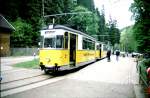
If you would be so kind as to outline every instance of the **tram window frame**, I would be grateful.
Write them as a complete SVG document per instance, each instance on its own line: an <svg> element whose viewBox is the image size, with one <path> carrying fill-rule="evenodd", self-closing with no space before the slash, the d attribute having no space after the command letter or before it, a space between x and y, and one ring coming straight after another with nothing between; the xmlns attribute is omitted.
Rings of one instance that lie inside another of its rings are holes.
<svg viewBox="0 0 150 98"><path fill-rule="evenodd" d="M44 46L44 48L56 48L56 37L54 36L53 37L46 37L44 38L44 45L43 46ZM52 41L46 42L47 41L51 39ZM50 43L52 43L50 44ZM47 40L46 40L47 39ZM51 45L51 46L50 46Z"/></svg>
<svg viewBox="0 0 150 98"><path fill-rule="evenodd" d="M64 48L64 36L62 35L56 35L56 49L59 49ZM60 40L59 38L60 36Z"/></svg>
<svg viewBox="0 0 150 98"><path fill-rule="evenodd" d="M64 35L55 35L55 36L51 36L51 37L45 37L43 41L43 48L50 48L50 49L64 49ZM49 42L45 42L49 40ZM50 41L50 39L53 39ZM60 38L59 37L60 37ZM47 39L47 40L46 40ZM58 39L59 39L59 40Z"/></svg>
<svg viewBox="0 0 150 98"><path fill-rule="evenodd" d="M95 50L95 42L87 38L83 38L83 50Z"/></svg>
<svg viewBox="0 0 150 98"><path fill-rule="evenodd" d="M64 35L64 49L68 49L68 32L65 32Z"/></svg>
<svg viewBox="0 0 150 98"><path fill-rule="evenodd" d="M98 45L96 45L96 50L100 50L100 44Z"/></svg>

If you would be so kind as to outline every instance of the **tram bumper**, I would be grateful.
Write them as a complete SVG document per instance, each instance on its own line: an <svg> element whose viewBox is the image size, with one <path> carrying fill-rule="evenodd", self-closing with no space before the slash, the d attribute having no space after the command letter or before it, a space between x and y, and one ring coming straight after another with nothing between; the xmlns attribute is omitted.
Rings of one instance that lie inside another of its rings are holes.
<svg viewBox="0 0 150 98"><path fill-rule="evenodd" d="M43 63L40 63L40 66L41 70L48 70L50 71L59 70L57 69L61 67L57 65L59 64L55 63L55 65L43 65Z"/></svg>

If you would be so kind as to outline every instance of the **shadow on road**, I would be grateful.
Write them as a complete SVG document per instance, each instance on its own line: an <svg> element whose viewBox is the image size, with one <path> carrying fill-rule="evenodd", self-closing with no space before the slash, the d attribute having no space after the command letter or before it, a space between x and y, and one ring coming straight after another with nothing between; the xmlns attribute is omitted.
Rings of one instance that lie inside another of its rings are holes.
<svg viewBox="0 0 150 98"><path fill-rule="evenodd" d="M78 68L64 70L60 70L57 72L50 72L47 74L54 76L55 77L67 75L78 71L84 68L93 63L94 63L93 61L92 63L86 64L87 65L76 67Z"/></svg>

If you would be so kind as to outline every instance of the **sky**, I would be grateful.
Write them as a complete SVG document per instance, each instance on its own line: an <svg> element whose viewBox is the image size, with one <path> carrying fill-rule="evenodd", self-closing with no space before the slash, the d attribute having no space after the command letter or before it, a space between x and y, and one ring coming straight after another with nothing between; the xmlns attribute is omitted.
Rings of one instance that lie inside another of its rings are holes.
<svg viewBox="0 0 150 98"><path fill-rule="evenodd" d="M98 7L99 11L102 9L102 5L104 5L105 13L106 21L107 23L110 18L111 15L111 18L117 20L117 25L119 29L121 29L127 26L134 24L134 20L132 19L131 18L132 14L129 10L129 8L131 4L132 2L133 4L133 0L94 0L94 2L97 9Z"/></svg>

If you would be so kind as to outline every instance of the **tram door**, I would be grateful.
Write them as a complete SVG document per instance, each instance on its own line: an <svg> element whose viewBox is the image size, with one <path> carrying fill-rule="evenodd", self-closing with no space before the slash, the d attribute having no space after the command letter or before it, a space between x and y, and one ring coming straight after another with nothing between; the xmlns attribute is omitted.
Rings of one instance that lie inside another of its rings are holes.
<svg viewBox="0 0 150 98"><path fill-rule="evenodd" d="M70 64L71 66L75 66L76 56L76 35L74 34L70 34Z"/></svg>
<svg viewBox="0 0 150 98"><path fill-rule="evenodd" d="M102 51L101 47L102 49L102 44L99 44L99 48L100 54L99 53L101 59L102 56Z"/></svg>

